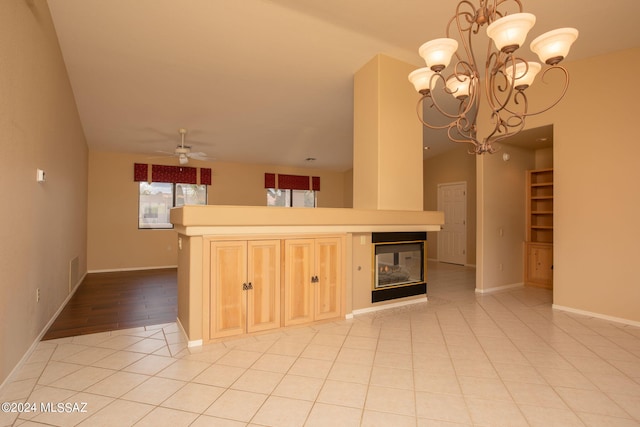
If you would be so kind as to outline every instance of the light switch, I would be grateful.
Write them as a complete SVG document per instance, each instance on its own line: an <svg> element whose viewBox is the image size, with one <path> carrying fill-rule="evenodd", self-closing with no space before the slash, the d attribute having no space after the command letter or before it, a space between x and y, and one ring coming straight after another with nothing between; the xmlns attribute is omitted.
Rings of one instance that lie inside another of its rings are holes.
<svg viewBox="0 0 640 427"><path fill-rule="evenodd" d="M44 182L45 180L45 174L44 170L41 169L37 169L37 182Z"/></svg>

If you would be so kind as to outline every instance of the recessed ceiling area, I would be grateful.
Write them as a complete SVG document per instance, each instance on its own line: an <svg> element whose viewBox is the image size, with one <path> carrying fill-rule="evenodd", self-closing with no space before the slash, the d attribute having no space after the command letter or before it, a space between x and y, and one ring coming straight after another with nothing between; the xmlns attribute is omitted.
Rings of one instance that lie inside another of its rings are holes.
<svg viewBox="0 0 640 427"><path fill-rule="evenodd" d="M500 145L513 146L533 150L548 148L553 147L553 124L525 130L501 142Z"/></svg>

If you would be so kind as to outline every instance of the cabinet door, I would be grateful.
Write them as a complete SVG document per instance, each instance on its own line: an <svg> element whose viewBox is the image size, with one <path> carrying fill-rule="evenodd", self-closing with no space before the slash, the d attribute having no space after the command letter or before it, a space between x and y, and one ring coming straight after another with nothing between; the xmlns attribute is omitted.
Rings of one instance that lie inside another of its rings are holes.
<svg viewBox="0 0 640 427"><path fill-rule="evenodd" d="M210 339L229 336L244 333L246 326L246 293L243 289L243 284L247 283L247 242L241 241L211 242L210 291Z"/></svg>
<svg viewBox="0 0 640 427"><path fill-rule="evenodd" d="M314 320L320 320L338 317L341 313L342 301L342 271L341 238L322 238L315 241L315 271L318 281L312 284L314 292Z"/></svg>
<svg viewBox="0 0 640 427"><path fill-rule="evenodd" d="M247 292L247 331L252 332L265 330L280 327L280 240L267 240L263 241L248 241L248 282L250 288Z"/></svg>
<svg viewBox="0 0 640 427"><path fill-rule="evenodd" d="M314 274L312 267L314 247L314 239L292 239L285 241L285 272L284 285L285 299L284 320L285 326L306 323L313 321L313 313L311 279Z"/></svg>
<svg viewBox="0 0 640 427"><path fill-rule="evenodd" d="M529 284L551 288L553 283L553 247L549 245L529 244L527 252L527 280Z"/></svg>

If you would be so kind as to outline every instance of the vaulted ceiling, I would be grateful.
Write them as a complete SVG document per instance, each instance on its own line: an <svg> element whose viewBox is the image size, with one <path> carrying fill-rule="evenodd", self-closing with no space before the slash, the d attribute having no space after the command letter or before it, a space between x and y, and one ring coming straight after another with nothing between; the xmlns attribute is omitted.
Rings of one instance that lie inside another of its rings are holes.
<svg viewBox="0 0 640 427"><path fill-rule="evenodd" d="M218 161L264 163L346 170L352 166L353 74L379 52L422 67L417 49L425 41L444 36L445 26L454 12L456 1L390 0L48 0L89 147L94 150L123 151L158 155L156 151L172 151L179 142L178 128L188 128L187 143ZM639 46L640 32L637 28L640 4L637 0L588 1L580 0L523 0L525 10L538 16L529 39L556 27L577 27L581 33L569 56L568 61ZM434 155L450 144L429 140Z"/></svg>

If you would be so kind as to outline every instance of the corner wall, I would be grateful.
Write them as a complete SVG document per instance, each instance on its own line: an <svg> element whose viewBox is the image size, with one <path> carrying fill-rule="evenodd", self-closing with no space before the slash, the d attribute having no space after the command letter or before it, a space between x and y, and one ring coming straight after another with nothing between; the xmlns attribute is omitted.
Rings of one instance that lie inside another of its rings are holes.
<svg viewBox="0 0 640 427"><path fill-rule="evenodd" d="M628 126L637 121L636 99L640 99L640 85L625 86L625 96L621 96L608 85L593 84L602 80L602 71L614 64L628 75L640 75L640 47L564 64L570 73L571 81L566 97L548 113L529 118L527 128L554 124L554 306L640 323L640 288L636 264L637 247L640 236L640 200L636 184L640 181L637 150L638 139ZM500 173L486 158L478 173L479 187L485 190L479 196L478 205L490 206L502 196L498 189L490 185ZM479 213L479 252L489 255L497 249L499 242L492 224ZM485 259L477 277L478 286L486 288L496 285ZM553 97L549 87L537 80L531 88L531 97ZM500 212L498 216L507 217L509 212Z"/></svg>
<svg viewBox="0 0 640 427"><path fill-rule="evenodd" d="M0 131L2 137L2 154L0 158L0 177L3 205L0 211L0 268L1 274L0 297L0 383L4 382L38 338L59 308L86 272L87 162L87 147L75 102L46 1L2 0L0 4L0 62L2 69L0 76ZM44 169L46 182L36 182L36 168ZM36 289L40 289L40 302L36 301Z"/></svg>
<svg viewBox="0 0 640 427"><path fill-rule="evenodd" d="M524 281L524 242L526 238L526 170L535 169L535 151L514 147L504 146L501 152L491 155L476 156L478 174L482 176L482 185L478 190L478 218L482 217L482 221L478 220L478 228L482 227L483 238L479 239L478 260L476 275L480 275L483 280L476 279L476 289L484 292L501 287L522 285ZM509 161L504 162L501 155L507 151L510 156Z"/></svg>
<svg viewBox="0 0 640 427"><path fill-rule="evenodd" d="M415 66L384 55L378 54L355 73L354 78L353 207L360 209L409 210L419 211L423 209L422 170L422 125L416 120L414 111L417 96L406 76L413 70Z"/></svg>

